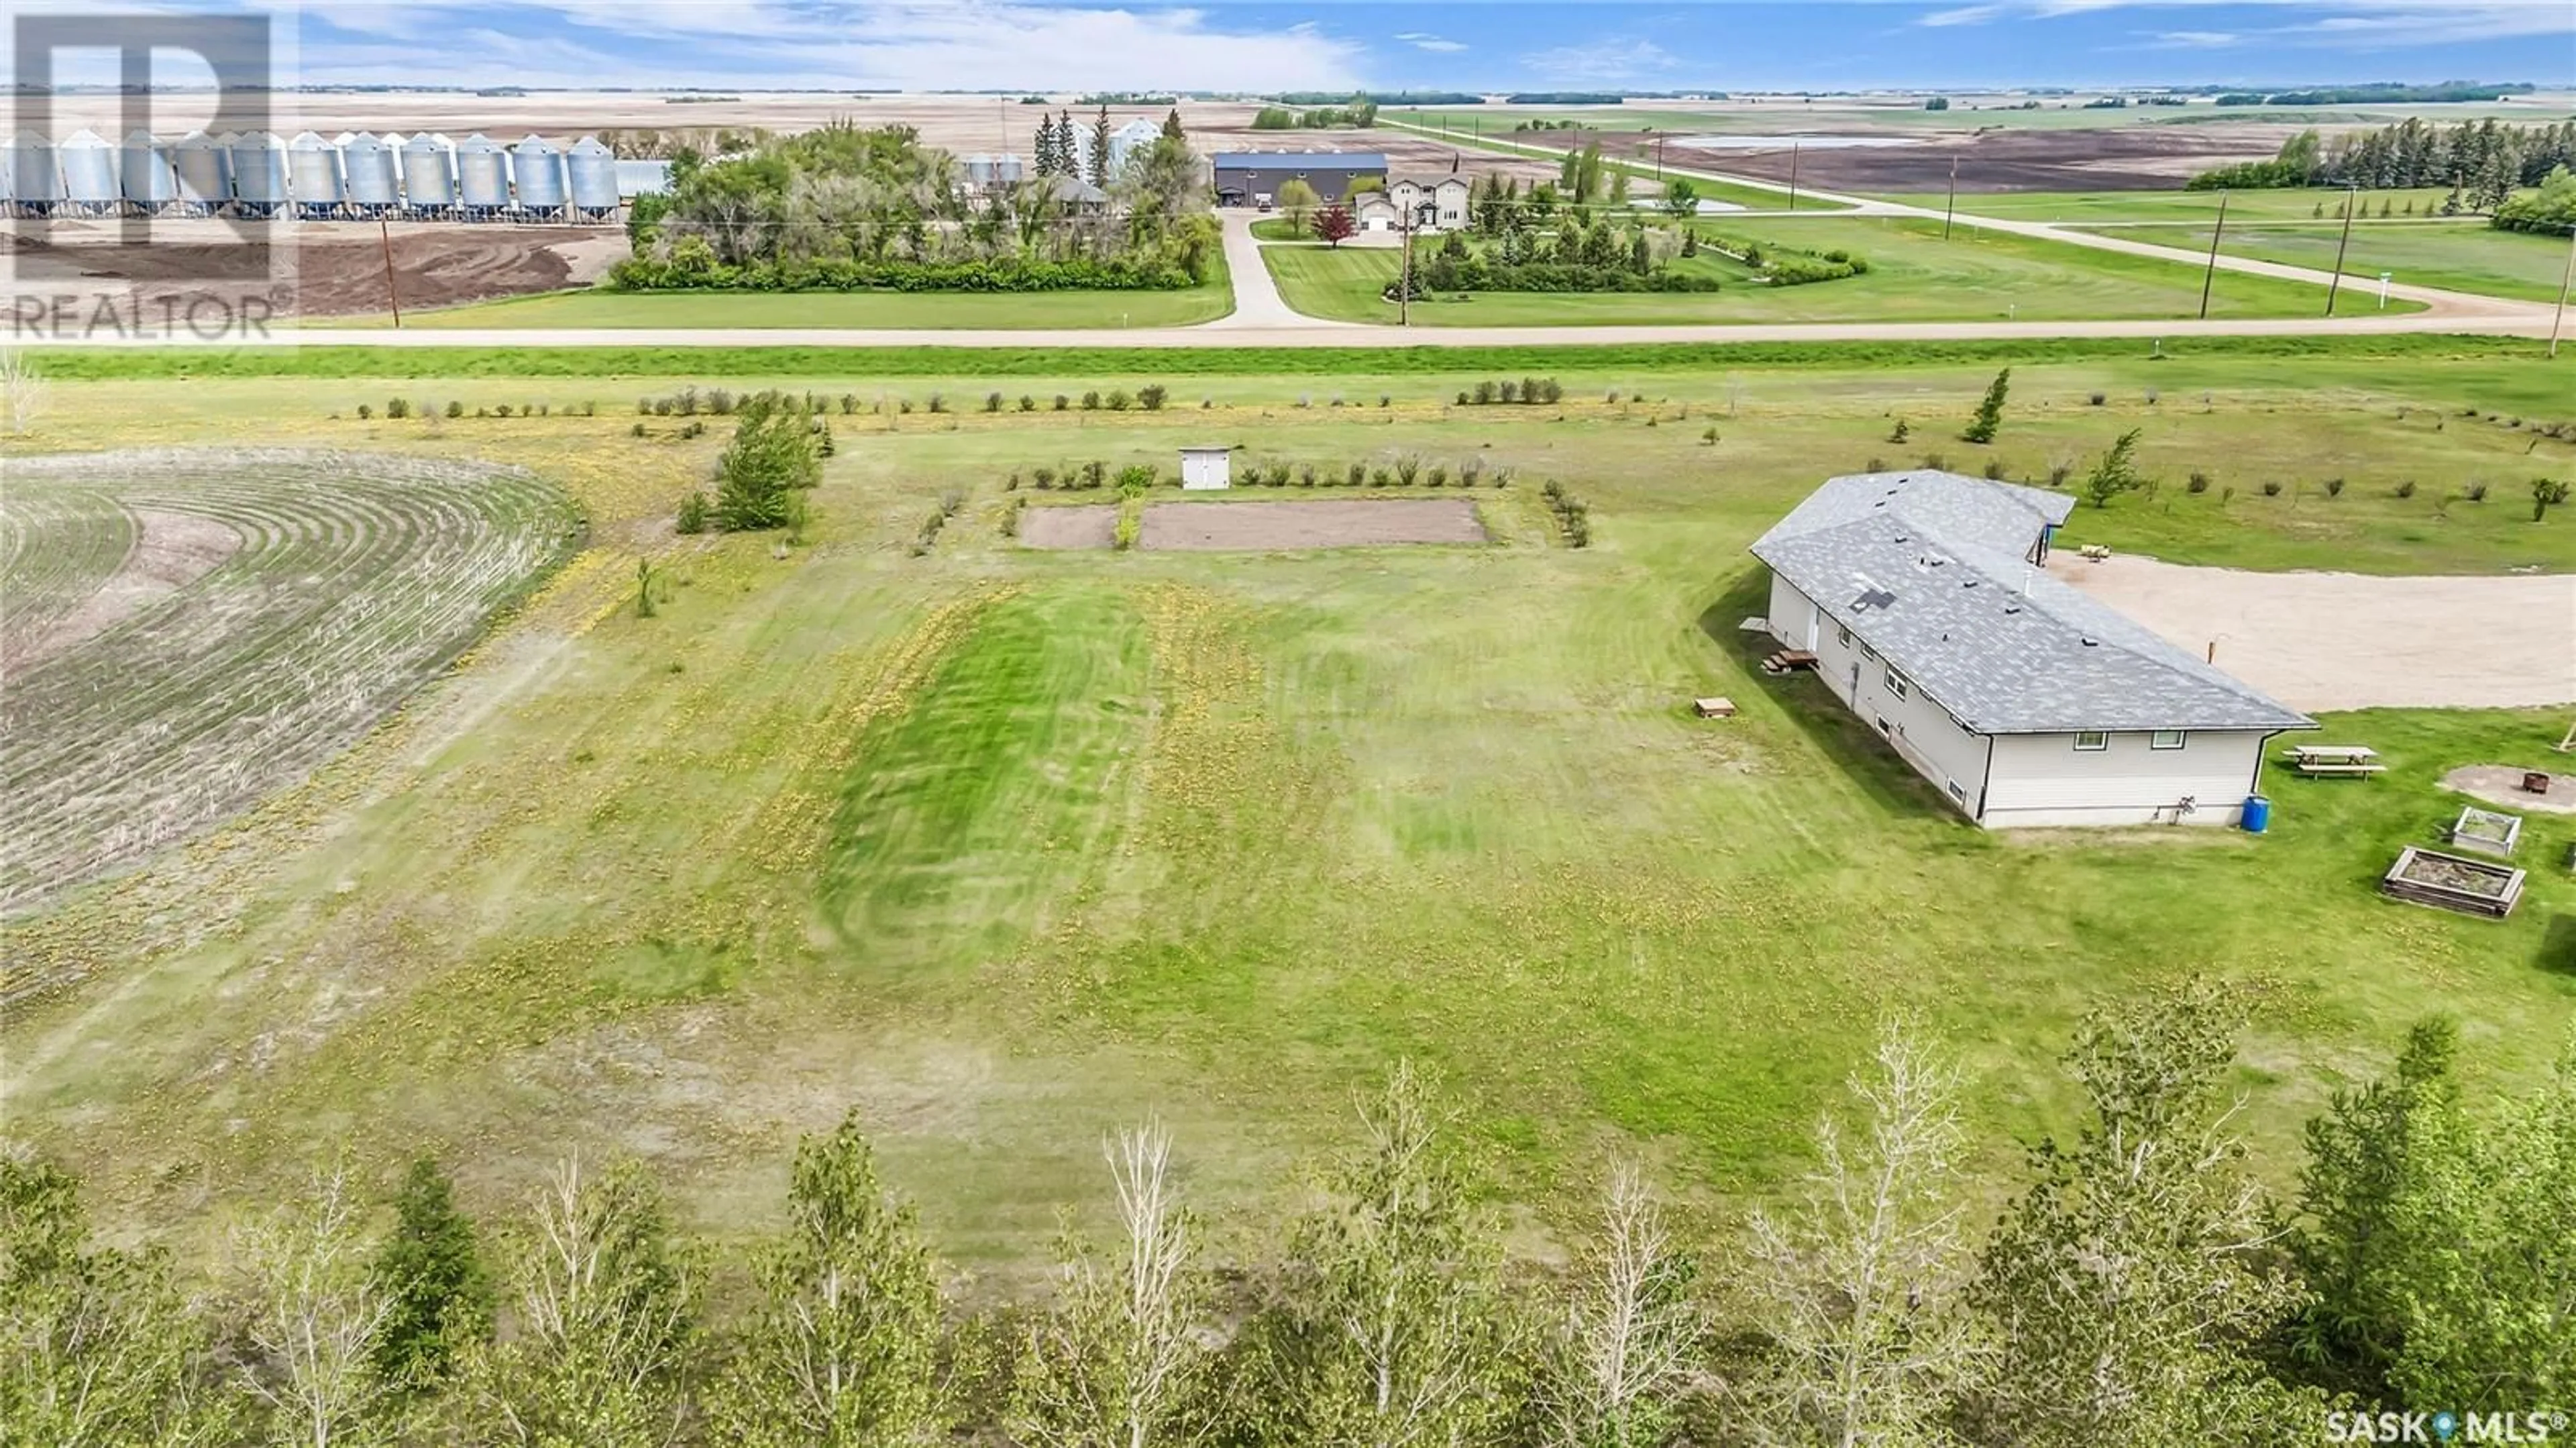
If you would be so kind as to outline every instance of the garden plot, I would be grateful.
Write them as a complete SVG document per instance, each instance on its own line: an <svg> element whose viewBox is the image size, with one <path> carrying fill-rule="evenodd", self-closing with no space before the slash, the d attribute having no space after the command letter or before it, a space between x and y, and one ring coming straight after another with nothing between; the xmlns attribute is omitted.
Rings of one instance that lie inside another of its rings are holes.
<svg viewBox="0 0 2576 1448"><path fill-rule="evenodd" d="M1221 503L1160 503L1145 509L1139 543L1147 550L1279 550L1410 544L1483 543L1489 540L1471 500L1459 498L1368 501Z"/></svg>
<svg viewBox="0 0 2576 1448"><path fill-rule="evenodd" d="M1025 546L1042 549L1108 549L1114 547L1119 509L1116 505L1081 505L1027 508L1020 517L1017 536Z"/></svg>
<svg viewBox="0 0 2576 1448"><path fill-rule="evenodd" d="M0 700L0 783L12 848L0 869L0 908L17 908L200 830L293 780L365 731L478 634L491 616L561 557L579 525L572 503L554 487L515 469L441 460L332 452L223 449L68 455L15 461L0 512L0 587L10 598L7 693Z"/></svg>

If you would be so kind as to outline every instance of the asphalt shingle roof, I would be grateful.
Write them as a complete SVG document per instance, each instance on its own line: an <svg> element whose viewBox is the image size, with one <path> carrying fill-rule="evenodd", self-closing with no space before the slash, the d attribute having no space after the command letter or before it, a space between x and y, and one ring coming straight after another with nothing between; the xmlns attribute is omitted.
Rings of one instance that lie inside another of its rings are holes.
<svg viewBox="0 0 2576 1448"><path fill-rule="evenodd" d="M1992 734L2053 733L2080 730L2313 728L2313 723L2026 561L2044 529L2063 523L2075 504L2065 495L1942 472L1866 473L1831 479L1753 544L1750 550L1973 731Z"/></svg>

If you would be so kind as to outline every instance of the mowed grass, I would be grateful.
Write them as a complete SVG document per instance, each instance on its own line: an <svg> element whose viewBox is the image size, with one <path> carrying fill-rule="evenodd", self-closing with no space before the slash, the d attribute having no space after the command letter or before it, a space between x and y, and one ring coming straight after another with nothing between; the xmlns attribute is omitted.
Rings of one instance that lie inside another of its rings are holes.
<svg viewBox="0 0 2576 1448"><path fill-rule="evenodd" d="M2570 250L2565 239L2492 229L2483 222L2355 222L2347 244L2338 224L2266 225L2237 230L2232 219L2220 245L2225 253L2331 271L2341 255L2345 274L2367 279L2384 272L2396 283L2437 287L2540 302L2556 301L2567 274ZM2135 240L2182 245L2187 235L2163 226L2092 227ZM2188 232L2206 246L2205 227Z"/></svg>
<svg viewBox="0 0 2576 1448"><path fill-rule="evenodd" d="M2113 253L1958 224L1944 241L1939 222L1897 218L1717 219L1701 222L1702 232L1821 251L1844 249L1867 260L1872 270L1864 276L1799 287L1728 285L1716 293L1471 293L1463 303L1447 296L1428 300L1411 309L1415 325L1510 326L1621 323L2035 320L2195 317L2201 300L2202 271L2182 262ZM1271 246L1262 253L1290 306L1312 315L1346 321L1393 322L1398 309L1379 295L1397 274L1401 256L1393 250ZM2212 291L2212 317L2309 316L2323 310L2324 289L2295 282L2233 274L2220 276ZM2361 315L2376 302L2347 294L2338 300L2337 315Z"/></svg>
<svg viewBox="0 0 2576 1448"><path fill-rule="evenodd" d="M1209 281L1174 291L1052 291L1013 293L905 292L629 292L597 287L403 314L403 327L506 328L747 328L950 329L1105 328L1178 326L1210 321L1231 313L1234 299L1221 256L1215 256ZM391 324L388 318L332 319L332 326Z"/></svg>
<svg viewBox="0 0 2576 1448"><path fill-rule="evenodd" d="M2218 212L2220 192L2173 189L2088 192L1960 193L1955 202L1960 214L2083 225L2153 221L2212 222ZM2230 227L2243 222L2319 220L2337 220L2346 192L2320 188L2237 190L2228 193L2227 212ZM2355 217L2356 230L2374 220L2383 202L2399 212L2411 203L2421 215L2434 215L2448 194L2446 187L2361 191L2363 212ZM1939 211L1951 201L1943 191L1886 196L1889 201Z"/></svg>
<svg viewBox="0 0 2576 1448"><path fill-rule="evenodd" d="M1804 1134L1885 1015L1913 1016L1965 1058L1986 1181L2015 1170L2015 1139L2069 1119L2052 1060L2087 1007L2192 972L2235 982L2254 1015L2243 1085L2262 1171L2287 1176L2298 1118L2437 1008L2463 1017L2481 1072L2527 1079L2576 1009L2576 964L2553 929L2576 885L2537 868L2514 921L2476 922L2376 900L2375 874L2456 808L2430 781L2455 763L2547 761L2558 711L2345 715L2329 731L2382 749L2392 771L2369 786L2276 779L2276 831L1991 837L1968 827L1809 680L1764 680L1736 623L1764 606L1745 544L1828 472L1930 453L2023 476L2142 425L2159 492L2079 514L2084 537L2266 566L2576 570L2576 515L2393 497L2396 478L2569 468L2564 447L2442 409L2552 388L2520 360L2475 364L2096 362L2026 367L1992 453L1952 441L1992 368L1662 374L1648 403L1600 400L1618 374L1572 375L1564 407L1452 409L1418 377L1391 380L1391 407L1296 407L1308 377L1212 379L1211 406L1168 415L838 416L813 545L773 560L763 539L674 540L654 526L722 442L606 406L684 379L583 380L602 416L357 425L302 381L201 383L164 413L133 406L150 384L61 384L59 426L123 443L254 424L278 439L556 459L608 542L387 733L213 843L12 928L10 949L86 952L94 979L1 1025L13 1128L86 1171L107 1219L219 1230L227 1209L270 1198L344 1136L370 1168L431 1148L458 1162L474 1207L502 1211L566 1149L651 1156L694 1221L724 1231L772 1220L791 1141L856 1106L945 1251L1005 1283L1034 1275L1063 1202L1096 1202L1100 1133L1155 1110L1177 1127L1195 1201L1217 1218L1296 1197L1295 1158L1347 1133L1349 1096L1401 1055L1441 1068L1496 1190L1546 1223L1579 1211L1610 1155L1641 1151L1685 1198L1716 1205L1765 1196L1808 1162ZM1008 474L1077 459L1157 460L1210 437L1291 461L1479 458L1515 481L1476 492L1497 547L1261 555L1027 552L999 532ZM2334 509L2177 497L2187 468L2352 482ZM1558 546L1535 487L1554 476L1587 500L1596 546ZM659 555L670 588L653 620L625 606L635 548ZM908 550L921 514L950 486L969 496L928 557ZM971 393L970 379L877 377L822 390ZM2534 819L2525 856L2550 861L2576 841L2576 821ZM446 396L519 401L524 381L456 379ZM1685 701L1720 692L1743 706L1732 722L1693 721Z"/></svg>

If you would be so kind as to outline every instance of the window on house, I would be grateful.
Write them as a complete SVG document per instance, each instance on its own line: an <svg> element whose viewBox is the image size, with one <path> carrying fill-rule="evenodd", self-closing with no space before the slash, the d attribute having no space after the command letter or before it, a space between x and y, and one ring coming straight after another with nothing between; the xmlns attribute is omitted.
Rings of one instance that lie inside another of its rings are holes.
<svg viewBox="0 0 2576 1448"><path fill-rule="evenodd" d="M2185 748L2186 732L2181 730L2155 730L2151 736L2151 748L2157 750L2179 750Z"/></svg>
<svg viewBox="0 0 2576 1448"><path fill-rule="evenodd" d="M2077 731L2074 736L2073 748L2078 751L2103 751L2108 749L2109 734L2104 731Z"/></svg>
<svg viewBox="0 0 2576 1448"><path fill-rule="evenodd" d="M1956 781L1950 781L1947 785L1948 792L1953 799L1963 805L1967 802L1964 790Z"/></svg>
<svg viewBox="0 0 2576 1448"><path fill-rule="evenodd" d="M1852 643L1852 635L1847 627L1838 627L1838 642L1842 647L1849 648Z"/></svg>
<svg viewBox="0 0 2576 1448"><path fill-rule="evenodd" d="M1910 696L1910 681L1900 672L1891 667L1886 672L1885 680L1887 689L1898 698L1903 699Z"/></svg>

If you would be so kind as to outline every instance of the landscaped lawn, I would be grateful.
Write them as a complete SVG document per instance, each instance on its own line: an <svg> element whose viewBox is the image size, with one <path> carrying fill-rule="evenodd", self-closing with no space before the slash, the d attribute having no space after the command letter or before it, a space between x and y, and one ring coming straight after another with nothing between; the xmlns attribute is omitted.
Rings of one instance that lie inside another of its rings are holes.
<svg viewBox="0 0 2576 1448"><path fill-rule="evenodd" d="M2566 239L2494 229L2479 221L2354 224L2346 250L2341 226L2333 224L2265 224L2237 230L2232 216L2221 246L2227 254L2332 270L2341 251L2345 274L2368 278L2387 271L2395 282L2546 302L2556 298L2567 274L2569 248ZM2089 229L2150 242L2206 245L2207 229L2140 225Z"/></svg>
<svg viewBox="0 0 2576 1448"><path fill-rule="evenodd" d="M1490 326L1619 323L1894 321L2193 317L2198 311L2203 275L2187 263L2123 255L1959 224L1946 242L1938 222L1893 218L1702 220L1701 232L1816 250L1847 249L1870 263L1866 276L1799 287L1728 286L1717 293L1474 293L1469 300L1438 299L1414 305L1415 325ZM1312 315L1347 321L1394 321L1397 309L1378 295L1396 276L1400 258L1395 250L1273 246L1263 250L1288 304ZM2215 284L2210 314L2215 317L2305 316L2323 309L2322 288L2267 278L2222 274ZM2376 304L2347 290L2337 305L2338 315L2362 315Z"/></svg>
<svg viewBox="0 0 2576 1448"><path fill-rule="evenodd" d="M2576 508L2534 525L2511 487L2481 505L2449 497L2463 478L2576 472L2576 449L2457 409L2569 410L2562 364L2239 357L2028 364L1994 449L1956 442L1992 365L1568 370L1560 406L1455 407L1472 374L1186 376L1165 414L976 410L987 389L1045 399L1152 380L1154 353L1094 375L992 376L961 351L937 374L768 377L738 357L702 375L58 382L37 446L261 442L488 456L559 477L585 504L593 547L496 637L342 762L225 833L9 930L12 969L87 963L90 981L0 1021L11 1129L78 1168L98 1217L219 1236L228 1209L272 1199L344 1138L368 1173L427 1149L447 1156L474 1211L498 1217L564 1152L649 1154L690 1222L722 1233L769 1220L792 1139L855 1108L945 1253L1011 1283L1047 1253L1061 1202L1096 1198L1102 1131L1156 1110L1176 1128L1193 1204L1220 1223L1298 1194L1297 1155L1348 1135L1350 1095L1404 1055L1445 1071L1480 1160L1541 1228L1585 1207L1609 1156L1637 1152L1695 1210L1764 1196L1808 1164L1806 1132L1885 1016L1912 1015L1965 1061L1982 1168L2018 1171L2014 1141L2069 1119L2054 1059L2089 1006L2194 972L2238 984L2255 1020L2241 1075L2261 1172L2285 1179L2299 1122L2332 1086L2379 1067L2422 1013L2456 1012L2481 1073L2528 1080L2576 1011L2565 818L2526 826L2527 898L2511 922L2467 920L2375 899L2374 876L2454 807L2430 780L2460 762L2549 762L2563 711L2344 715L2328 734L2381 749L2390 774L2365 784L2274 779L2275 832L1979 833L1805 679L1764 679L1738 626L1765 598L1743 546L1830 471L1928 460L2034 478L2139 426L2157 490L2078 515L2083 538L2253 567L2576 571ZM1026 552L1001 533L1009 478L1095 458L1173 467L1178 445L1216 440L1285 461L1483 463L1490 547L1255 555ZM728 427L636 414L636 398L716 383L843 395L810 544L773 558L770 537L672 539L670 509L705 480ZM1562 547L1538 493L1554 477L1588 502L1595 546ZM668 589L655 619L631 609L637 550L657 556ZM922 518L951 487L966 499L926 556L911 551ZM383 420L391 396L461 404L461 418ZM1689 719L1686 701L1717 693L1742 706L1724 723ZM502 401L549 416L475 418Z"/></svg>
<svg viewBox="0 0 2576 1448"><path fill-rule="evenodd" d="M2175 190L2156 191L1963 193L1955 199L1959 214L2082 225L2135 221L2211 222L2218 212L2220 192ZM2345 192L2319 188L2238 190L2228 194L2227 213L2231 229L2241 222L2270 221L2338 220ZM2381 204L2389 203L2402 221L2404 208L2412 202L2420 215L2433 216L2449 193L2445 188L2364 191L2355 231L2376 220ZM1950 202L1944 192L1891 195L1884 199L1937 211Z"/></svg>
<svg viewBox="0 0 2576 1448"><path fill-rule="evenodd" d="M1179 291L1057 291L1014 293L854 292L629 292L592 288L404 314L405 328L787 328L932 329L1111 328L1188 325L1220 318L1232 310L1232 292L1221 255L1212 254L1212 276L1206 283ZM389 324L389 319L331 320L329 326Z"/></svg>

